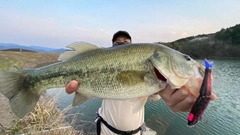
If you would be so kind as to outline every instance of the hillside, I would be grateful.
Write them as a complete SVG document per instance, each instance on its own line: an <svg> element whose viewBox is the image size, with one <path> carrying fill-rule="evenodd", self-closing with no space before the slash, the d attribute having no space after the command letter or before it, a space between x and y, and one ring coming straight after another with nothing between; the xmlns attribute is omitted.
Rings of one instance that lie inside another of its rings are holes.
<svg viewBox="0 0 240 135"><path fill-rule="evenodd" d="M65 51L66 50L62 48L56 49L47 47L35 46L28 46L16 44L10 43L0 43L0 50L3 50L1 51L6 50L17 49L19 52L20 48L22 50L26 50L36 52L41 52L56 53L61 53Z"/></svg>
<svg viewBox="0 0 240 135"><path fill-rule="evenodd" d="M35 52L31 50L21 49L17 49L13 48L11 49L1 50L3 51L7 51L20 52Z"/></svg>
<svg viewBox="0 0 240 135"><path fill-rule="evenodd" d="M25 68L29 68L38 67L52 63L56 62L59 55L58 53L47 53L29 52L22 52L4 51L0 51L0 70L16 69L16 68L20 69Z"/></svg>
<svg viewBox="0 0 240 135"><path fill-rule="evenodd" d="M26 52L22 52L4 51L0 51L0 71L5 70L11 69L15 69L32 68L37 66L37 67L45 65L56 62L59 55L60 54L55 53L51 54L50 53L46 53ZM0 113L0 135L2 134L2 128L4 127L8 127L15 123L17 118L15 115L14 116L10 107L8 99L5 97L0 93L0 104L1 108Z"/></svg>
<svg viewBox="0 0 240 135"><path fill-rule="evenodd" d="M173 42L163 43L165 42L157 42L166 45L183 53L185 53L189 55L194 58L240 58L240 24L239 24L232 27L224 29L224 28L217 32L212 34L204 34L196 36L193 36L177 40Z"/></svg>

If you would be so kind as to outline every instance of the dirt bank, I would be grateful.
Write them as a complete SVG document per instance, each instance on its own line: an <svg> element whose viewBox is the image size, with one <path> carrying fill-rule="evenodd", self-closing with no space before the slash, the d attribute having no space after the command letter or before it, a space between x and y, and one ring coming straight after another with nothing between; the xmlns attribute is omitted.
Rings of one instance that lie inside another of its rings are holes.
<svg viewBox="0 0 240 135"><path fill-rule="evenodd" d="M59 54L55 53L47 53L27 52L20 52L4 51L0 51L0 70L17 69L31 68L44 66L49 64L57 62L57 57L58 59ZM9 127L14 124L14 123L17 118L13 113L10 107L8 99L0 93L0 107L1 105L0 114L0 131L5 129ZM1 131L0 133L1 135Z"/></svg>

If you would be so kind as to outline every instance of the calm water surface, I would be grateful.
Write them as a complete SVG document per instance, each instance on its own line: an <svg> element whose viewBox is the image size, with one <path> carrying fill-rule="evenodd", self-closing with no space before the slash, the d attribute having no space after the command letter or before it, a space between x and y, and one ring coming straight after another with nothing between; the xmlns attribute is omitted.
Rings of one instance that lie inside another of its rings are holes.
<svg viewBox="0 0 240 135"><path fill-rule="evenodd" d="M173 113L165 103L161 100L154 102L147 102L145 108L146 112L145 115L145 119L147 126L158 132L158 135L240 135L240 60L209 60L214 62L213 75L213 92L217 95L217 99L211 102L203 115L201 121L197 123L194 127L187 127L187 119L188 113ZM71 110L67 113L70 121L73 117L77 120L75 124L77 129L83 129L87 131L95 131L95 125L94 121L96 113L101 104L101 99L91 99ZM61 92L59 99L61 108L64 108L70 105L72 101L73 95L66 95L64 90L60 90ZM76 113L78 114L74 116L68 114L73 114ZM49 93L50 93L54 90L50 90Z"/></svg>

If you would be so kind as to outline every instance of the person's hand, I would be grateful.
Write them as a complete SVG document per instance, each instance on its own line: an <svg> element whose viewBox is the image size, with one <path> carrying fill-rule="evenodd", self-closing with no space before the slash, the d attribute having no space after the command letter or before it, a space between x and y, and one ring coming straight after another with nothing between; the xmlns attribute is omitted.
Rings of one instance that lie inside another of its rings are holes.
<svg viewBox="0 0 240 135"><path fill-rule="evenodd" d="M183 111L182 112L190 111L197 98L185 87L180 89L175 90L170 88L169 84L166 88L158 93L169 107L170 107L172 111L177 112ZM212 101L216 99L216 95L212 93L210 97Z"/></svg>
<svg viewBox="0 0 240 135"><path fill-rule="evenodd" d="M71 80L73 81L69 82L65 88L66 93L69 94L70 94L76 91L78 87L78 82L75 80Z"/></svg>

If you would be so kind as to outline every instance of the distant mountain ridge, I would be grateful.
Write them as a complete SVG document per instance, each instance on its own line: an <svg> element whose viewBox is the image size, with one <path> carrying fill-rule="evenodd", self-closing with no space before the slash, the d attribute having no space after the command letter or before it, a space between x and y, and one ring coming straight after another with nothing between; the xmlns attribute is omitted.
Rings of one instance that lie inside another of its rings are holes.
<svg viewBox="0 0 240 135"><path fill-rule="evenodd" d="M66 50L62 48L58 49L50 48L46 47L34 46L26 46L17 44L9 43L0 43L0 50L16 49L21 49L33 51L37 52L41 52L56 53L61 53L65 51Z"/></svg>

